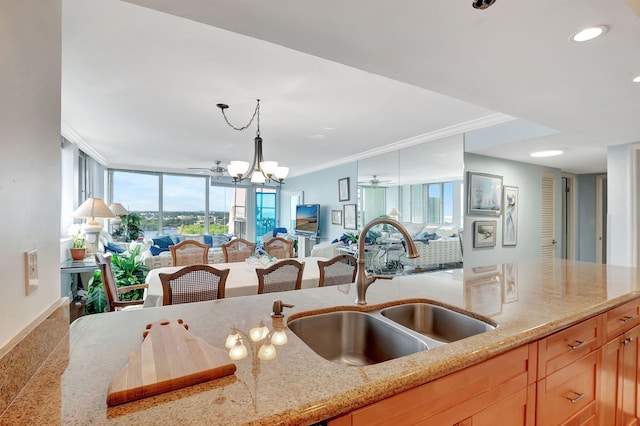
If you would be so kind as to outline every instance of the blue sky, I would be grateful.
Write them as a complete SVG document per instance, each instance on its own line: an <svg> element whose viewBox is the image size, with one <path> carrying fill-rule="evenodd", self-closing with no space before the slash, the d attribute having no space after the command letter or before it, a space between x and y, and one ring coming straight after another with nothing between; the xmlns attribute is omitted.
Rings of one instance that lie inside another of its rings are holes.
<svg viewBox="0 0 640 426"><path fill-rule="evenodd" d="M159 176L151 174L122 172L117 170L114 174L114 197L112 201L122 203L129 211L158 211ZM192 211L203 212L205 208L205 190L207 180L203 177L164 175L163 188L164 195L163 204L163 211ZM233 187L210 187L210 211L229 211L233 193Z"/></svg>

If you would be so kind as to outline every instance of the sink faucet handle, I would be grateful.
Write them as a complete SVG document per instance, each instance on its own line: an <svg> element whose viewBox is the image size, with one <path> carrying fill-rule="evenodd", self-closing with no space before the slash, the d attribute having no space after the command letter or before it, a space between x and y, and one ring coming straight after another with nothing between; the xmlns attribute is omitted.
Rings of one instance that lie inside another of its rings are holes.
<svg viewBox="0 0 640 426"><path fill-rule="evenodd" d="M393 278L393 276L389 275L382 275L374 274L369 276L372 278L377 279L392 280Z"/></svg>
<svg viewBox="0 0 640 426"><path fill-rule="evenodd" d="M291 308L295 306L291 304L284 303L280 300L274 300L272 310L271 317L276 318L281 318L285 316L282 313L283 308L286 307Z"/></svg>

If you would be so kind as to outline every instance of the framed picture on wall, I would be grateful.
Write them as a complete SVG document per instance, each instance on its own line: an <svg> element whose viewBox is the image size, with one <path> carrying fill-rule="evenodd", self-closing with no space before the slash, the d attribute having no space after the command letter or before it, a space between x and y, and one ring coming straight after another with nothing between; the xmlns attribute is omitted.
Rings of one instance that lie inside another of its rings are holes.
<svg viewBox="0 0 640 426"><path fill-rule="evenodd" d="M349 187L350 181L349 177L345 177L338 180L338 185L339 201L349 201L350 197L350 192Z"/></svg>
<svg viewBox="0 0 640 426"><path fill-rule="evenodd" d="M518 188L513 186L504 186L503 193L503 200L504 212L503 221L502 244L504 246L517 246L518 215L518 205L519 201L518 196Z"/></svg>
<svg viewBox="0 0 640 426"><path fill-rule="evenodd" d="M332 210L331 213L331 223L334 225L342 225L342 211L340 210Z"/></svg>
<svg viewBox="0 0 640 426"><path fill-rule="evenodd" d="M344 228L346 229L353 230L357 229L357 221L356 210L357 204L346 204L343 206L344 220Z"/></svg>
<svg viewBox="0 0 640 426"><path fill-rule="evenodd" d="M473 248L490 247L495 247L496 241L497 221L476 221L473 223L474 227L473 244Z"/></svg>
<svg viewBox="0 0 640 426"><path fill-rule="evenodd" d="M467 196L468 212L469 215L486 215L499 216L501 213L502 189L502 176L487 174L483 173L467 172L467 184L468 192Z"/></svg>

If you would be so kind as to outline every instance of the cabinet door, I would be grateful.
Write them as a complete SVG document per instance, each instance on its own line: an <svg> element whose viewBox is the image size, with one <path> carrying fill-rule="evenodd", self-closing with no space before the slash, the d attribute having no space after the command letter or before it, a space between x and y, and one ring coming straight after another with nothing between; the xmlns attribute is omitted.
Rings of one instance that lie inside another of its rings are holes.
<svg viewBox="0 0 640 426"><path fill-rule="evenodd" d="M537 391L537 423L541 425L560 424L581 424L596 414L596 389L599 352L595 351L572 363L560 369L538 382Z"/></svg>
<svg viewBox="0 0 640 426"><path fill-rule="evenodd" d="M618 338L612 340L602 347L602 360L600 376L600 424L622 426L636 425L640 407L640 396L638 378L638 369L640 365L640 341L640 326L637 326Z"/></svg>

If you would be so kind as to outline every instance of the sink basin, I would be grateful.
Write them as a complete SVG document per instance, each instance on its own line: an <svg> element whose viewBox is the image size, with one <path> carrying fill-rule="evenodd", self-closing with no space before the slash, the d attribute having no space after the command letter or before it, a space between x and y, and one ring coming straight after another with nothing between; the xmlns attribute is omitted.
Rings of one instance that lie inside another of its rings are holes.
<svg viewBox="0 0 640 426"><path fill-rule="evenodd" d="M448 343L495 329L495 327L485 322L464 314L436 305L425 303L410 303L386 308L381 310L381 315L405 327L439 342Z"/></svg>
<svg viewBox="0 0 640 426"><path fill-rule="evenodd" d="M346 365L355 366L370 365L429 349L426 343L377 317L367 313L355 311L337 311L329 313L313 315L292 320L287 324L290 329L313 350L319 355L330 361Z"/></svg>

